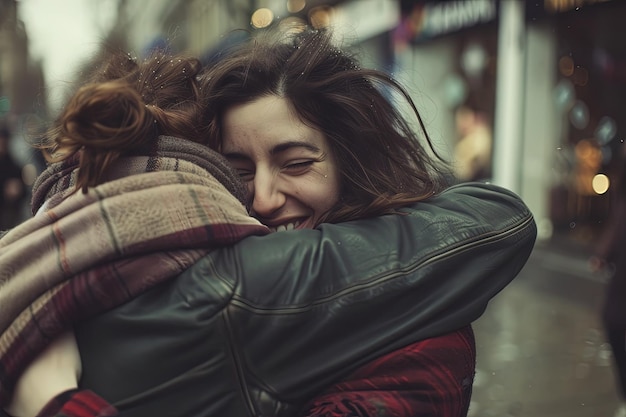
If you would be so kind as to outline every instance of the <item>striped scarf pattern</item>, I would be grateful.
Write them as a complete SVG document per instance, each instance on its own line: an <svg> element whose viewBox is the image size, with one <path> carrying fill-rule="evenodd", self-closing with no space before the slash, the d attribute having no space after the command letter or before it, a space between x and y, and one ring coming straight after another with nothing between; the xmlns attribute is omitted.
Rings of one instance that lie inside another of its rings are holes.
<svg viewBox="0 0 626 417"><path fill-rule="evenodd" d="M156 146L146 155L137 155L121 158L111 169L112 174L104 184L89 189L88 193L74 192L77 158L52 165L37 179L33 192L33 208L35 216L15 228L0 239L0 405L6 405L19 375L36 355L42 351L52 339L77 323L122 304L160 283L177 276L214 248L232 244L247 236L267 234L268 229L249 216L245 207L245 193L237 175L219 155L202 146L185 140L161 136Z"/></svg>

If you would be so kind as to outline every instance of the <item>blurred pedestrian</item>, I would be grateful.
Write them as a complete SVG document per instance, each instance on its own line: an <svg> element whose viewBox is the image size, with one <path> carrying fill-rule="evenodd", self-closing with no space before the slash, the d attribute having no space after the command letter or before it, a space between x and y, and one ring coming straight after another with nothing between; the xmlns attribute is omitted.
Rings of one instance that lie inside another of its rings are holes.
<svg viewBox="0 0 626 417"><path fill-rule="evenodd" d="M4 124L0 124L0 231L8 229L16 225L20 220L20 216L23 200L26 195L26 187L22 179L22 168L13 157L10 152L11 130Z"/></svg>
<svg viewBox="0 0 626 417"><path fill-rule="evenodd" d="M608 220L599 241L594 255L589 260L591 269L596 272L603 271L610 273L610 277L606 288L606 292L602 310L602 320L605 332L613 353L616 382L622 402L616 412L614 417L626 417L626 251L626 147L622 153L614 188L613 198Z"/></svg>
<svg viewBox="0 0 626 417"><path fill-rule="evenodd" d="M492 138L491 129L483 112L473 109L469 104L463 104L455 112L456 127L458 135L458 140L455 146L454 153L454 169L457 179L463 182L487 180L491 177L491 168Z"/></svg>

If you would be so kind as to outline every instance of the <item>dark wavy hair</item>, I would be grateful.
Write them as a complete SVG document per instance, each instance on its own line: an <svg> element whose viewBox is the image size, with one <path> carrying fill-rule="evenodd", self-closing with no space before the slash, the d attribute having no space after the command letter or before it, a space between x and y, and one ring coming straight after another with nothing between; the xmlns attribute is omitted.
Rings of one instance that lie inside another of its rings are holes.
<svg viewBox="0 0 626 417"><path fill-rule="evenodd" d="M385 72L361 67L357 58L334 45L331 31L311 29L297 34L268 33L257 36L223 54L221 60L207 68L202 75L203 89L207 95L207 108L211 115L210 147L219 151L221 147L223 114L232 106L250 102L261 97L272 95L288 99L303 122L325 135L338 161L341 185L341 199L336 206L328 212L322 221L335 222L384 214L429 197L445 188L450 169L435 150L414 103L406 90ZM393 92L398 93L411 106L420 130L420 135L416 134L389 97Z"/></svg>
<svg viewBox="0 0 626 417"><path fill-rule="evenodd" d="M209 123L208 114L205 109L197 76L203 65L195 58L157 51L140 62L121 52L110 53L70 98L44 137L43 141L39 146L48 162L59 162L79 153L80 159L77 177L77 189L84 190L100 183L108 167L119 157L154 143L158 135L171 135L207 145Z"/></svg>

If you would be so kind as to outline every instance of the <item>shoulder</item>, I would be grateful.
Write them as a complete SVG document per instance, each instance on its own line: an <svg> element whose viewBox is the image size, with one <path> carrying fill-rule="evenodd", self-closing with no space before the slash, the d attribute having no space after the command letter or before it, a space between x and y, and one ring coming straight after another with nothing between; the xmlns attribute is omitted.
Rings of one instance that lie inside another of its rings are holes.
<svg viewBox="0 0 626 417"><path fill-rule="evenodd" d="M426 226L432 227L435 223L443 226L448 222L450 227L463 227L464 229L457 229L457 233L464 230L471 233L491 232L495 233L521 227L526 228L531 237L537 234L533 216L529 208L517 194L510 190L493 184L477 182L469 182L455 185L432 197L407 208L405 212L414 217L430 217L432 223Z"/></svg>

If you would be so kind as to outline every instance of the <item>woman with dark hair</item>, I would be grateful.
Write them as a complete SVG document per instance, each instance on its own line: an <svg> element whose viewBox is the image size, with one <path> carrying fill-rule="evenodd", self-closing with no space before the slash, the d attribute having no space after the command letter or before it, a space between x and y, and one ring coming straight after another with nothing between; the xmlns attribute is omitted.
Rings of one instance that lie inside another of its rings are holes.
<svg viewBox="0 0 626 417"><path fill-rule="evenodd" d="M210 147L219 150L223 148L226 135L223 116L235 106L254 102L269 97L283 100L300 122L324 136L332 150L340 171L341 198L325 216L333 222L379 215L428 198L444 189L451 174L449 167L436 154L418 111L406 90L385 72L360 67L358 60L333 44L331 32L311 31L294 35L270 32L258 36L224 57L206 71L207 107L214 112ZM387 96L394 91L410 105L420 130L420 137Z"/></svg>
<svg viewBox="0 0 626 417"><path fill-rule="evenodd" d="M75 96L59 119L60 133L51 135L55 153L69 151L37 181L33 208L41 212L0 240L0 263L15 271L0 290L0 305L11 294L20 294L20 304L1 314L0 399L5 406L16 387L10 409L16 417L32 416L47 402L40 416L57 415L194 416L387 415L465 415L473 377L474 345L469 325L483 313L489 301L520 272L532 249L537 231L530 212L515 194L493 185L470 184L445 188L440 166L371 80L387 82L382 74L360 69L328 43L325 33L301 34L290 44L261 44L232 54L197 78L192 61L159 58L111 72L103 72ZM34 271L23 264L25 245L42 236L50 238L31 250L43 255ZM191 88L170 101L160 97L175 73ZM144 182L162 181L172 171L177 178L164 193L138 193ZM285 70L285 75L255 91L253 77L267 71ZM180 137L186 136L224 152L244 183L210 150ZM223 190L238 195L246 184L248 193L241 199L261 223L245 216L244 206ZM77 344L67 333L35 360L51 338L73 328ZM187 110L193 115L186 123L170 124L168 113L184 116ZM432 361L449 366L454 372L433 372ZM72 210L85 205L92 209L84 220ZM195 124L209 128L208 134L185 131ZM106 118L108 105L121 109L115 118ZM123 128L131 124L140 126L141 136ZM50 378L46 393L39 382L42 375ZM33 349L20 342L26 339L38 341ZM272 60L254 60L260 54L271 54ZM291 87L298 70L303 80ZM122 138L135 138L133 146Z"/></svg>
<svg viewBox="0 0 626 417"><path fill-rule="evenodd" d="M449 171L434 149L420 116L408 93L385 73L360 67L356 58L336 48L329 32L311 31L294 35L275 34L261 35L228 55L207 70L208 108L214 111L210 146L224 155L239 172L252 197L252 215L273 230L286 230L317 227L322 222L332 223L388 214L431 197L445 189ZM375 416L381 414L399 416L465 416L468 412L475 369L475 344L470 322L454 331L408 345L377 359L328 389L309 404L305 415L344 415ZM410 104L421 131L421 138L416 134L388 98L390 93L397 93Z"/></svg>

